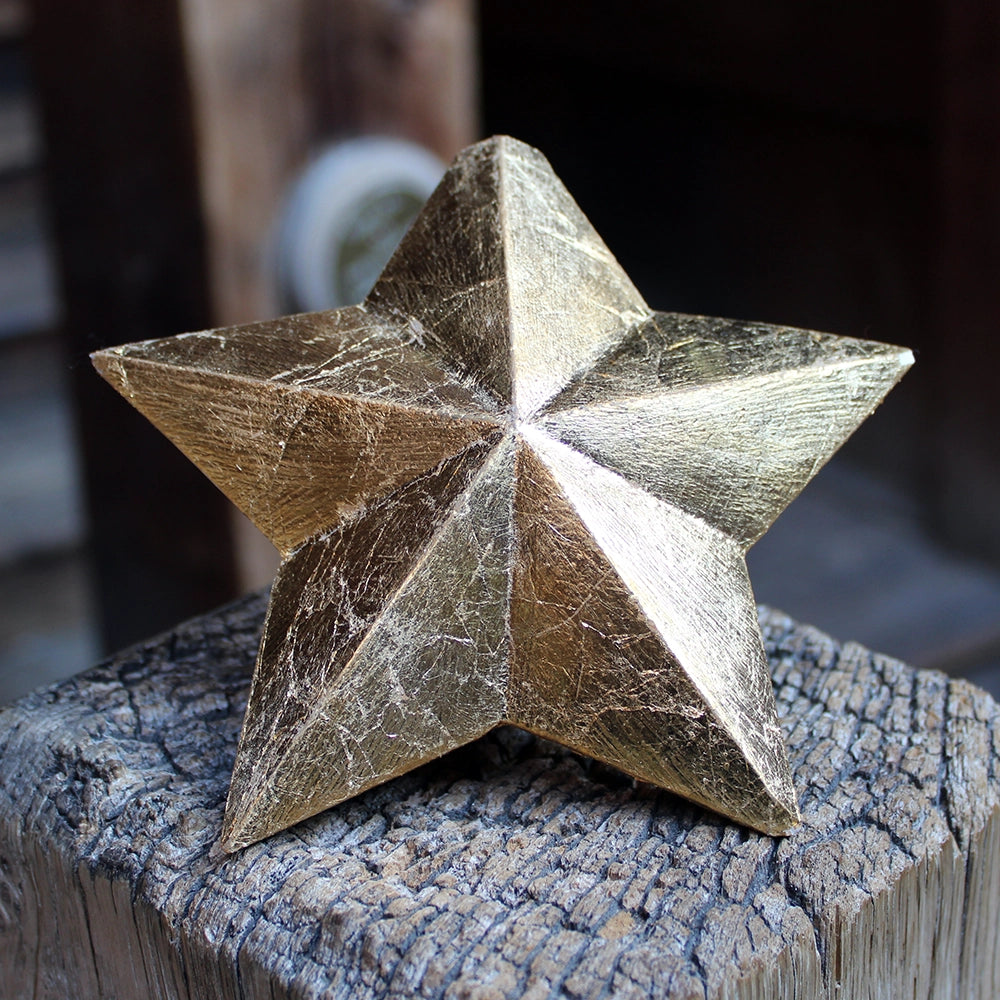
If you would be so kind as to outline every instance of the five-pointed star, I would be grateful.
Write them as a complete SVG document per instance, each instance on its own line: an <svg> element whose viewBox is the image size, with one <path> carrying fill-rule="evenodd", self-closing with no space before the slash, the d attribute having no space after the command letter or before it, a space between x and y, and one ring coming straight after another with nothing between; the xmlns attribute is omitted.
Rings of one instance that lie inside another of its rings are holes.
<svg viewBox="0 0 1000 1000"><path fill-rule="evenodd" d="M904 372L912 357L901 348L785 328L651 312L538 151L501 136L460 153L362 306L118 347L94 355L101 374L180 446L277 545L284 559L274 586L234 770L222 840L228 850L252 843L508 723L539 733L766 832L781 833L796 823L798 812L746 570L744 553Z"/></svg>

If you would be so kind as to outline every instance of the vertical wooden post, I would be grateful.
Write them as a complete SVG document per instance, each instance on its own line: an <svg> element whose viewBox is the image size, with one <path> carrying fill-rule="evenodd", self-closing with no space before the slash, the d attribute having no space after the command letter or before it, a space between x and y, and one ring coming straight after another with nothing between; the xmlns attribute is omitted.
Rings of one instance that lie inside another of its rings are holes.
<svg viewBox="0 0 1000 1000"><path fill-rule="evenodd" d="M922 672L768 612L762 620L804 823L787 838L768 838L583 760L560 746L503 727L463 749L236 854L224 855L217 844L235 744L265 603L254 597L116 657L97 670L0 710L0 997L47 1000L155 997L164 1000L375 1000L390 998L655 997L790 1000L995 1000L1000 993L1000 708L984 693L934 672Z"/></svg>
<svg viewBox="0 0 1000 1000"><path fill-rule="evenodd" d="M103 640L109 648L117 647L231 597L236 585L225 502L154 429L123 407L92 372L87 352L120 342L161 336L211 324L205 233L199 208L199 181L192 110L181 44L181 25L175 0L149 0L137 5L109 0L67 5L56 0L35 0L30 14L34 64L43 121L51 217L56 243L65 335L78 411Z"/></svg>
<svg viewBox="0 0 1000 1000"><path fill-rule="evenodd" d="M423 145L447 161L476 137L475 57L472 0L432 0L403 4L386 0L261 0L250 5L243 0L180 0L185 45L196 102L197 150L210 252L212 300L218 322L232 323L264 318L277 312L268 241L290 181L318 147L339 137L370 133L402 137Z"/></svg>

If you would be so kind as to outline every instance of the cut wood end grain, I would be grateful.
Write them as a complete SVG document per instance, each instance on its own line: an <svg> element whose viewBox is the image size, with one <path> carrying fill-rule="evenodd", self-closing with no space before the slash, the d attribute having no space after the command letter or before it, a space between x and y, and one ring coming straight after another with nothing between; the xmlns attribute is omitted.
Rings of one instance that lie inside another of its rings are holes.
<svg viewBox="0 0 1000 1000"><path fill-rule="evenodd" d="M758 835L541 740L508 728L232 857L217 850L223 805L265 604L258 595L140 646L81 676L0 710L0 996L37 997L478 997L561 996L781 998L992 997L1000 994L995 899L1000 898L999 709L989 697L968 684L909 667L765 611L762 622L803 814L803 826L783 840Z"/></svg>

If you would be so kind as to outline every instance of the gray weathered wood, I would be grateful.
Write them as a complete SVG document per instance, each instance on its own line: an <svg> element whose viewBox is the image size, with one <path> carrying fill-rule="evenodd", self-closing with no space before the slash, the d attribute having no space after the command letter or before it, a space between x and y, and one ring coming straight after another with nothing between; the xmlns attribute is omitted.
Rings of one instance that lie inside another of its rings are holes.
<svg viewBox="0 0 1000 1000"><path fill-rule="evenodd" d="M1000 993L998 952L1000 711L990 698L965 683L922 672L765 612L762 623L806 822L793 836L779 840L749 832L540 740L507 729L234 856L224 856L214 847L264 605L258 596L127 652L95 670L0 710L0 997L449 997L724 997L728 998L993 997Z"/></svg>

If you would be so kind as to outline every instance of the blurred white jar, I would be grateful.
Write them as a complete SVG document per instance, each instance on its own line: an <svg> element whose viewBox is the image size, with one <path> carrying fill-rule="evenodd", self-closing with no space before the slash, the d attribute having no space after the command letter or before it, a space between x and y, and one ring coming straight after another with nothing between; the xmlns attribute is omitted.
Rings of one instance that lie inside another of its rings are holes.
<svg viewBox="0 0 1000 1000"><path fill-rule="evenodd" d="M294 311L324 310L362 302L396 246L444 173L445 166L434 154L411 142L385 137L364 137L336 143L321 153L294 184L280 221L277 243L277 266L282 307Z"/></svg>

